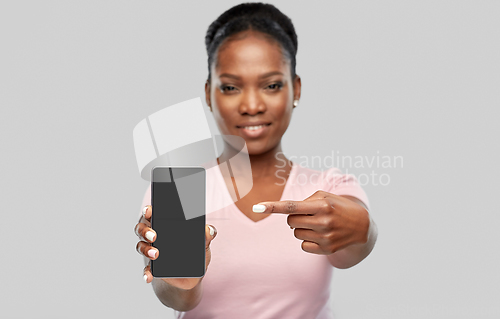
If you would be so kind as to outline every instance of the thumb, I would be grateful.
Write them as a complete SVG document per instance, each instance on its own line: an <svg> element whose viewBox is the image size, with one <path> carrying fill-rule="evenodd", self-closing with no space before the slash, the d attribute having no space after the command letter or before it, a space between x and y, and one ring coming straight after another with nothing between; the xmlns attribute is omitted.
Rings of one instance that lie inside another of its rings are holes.
<svg viewBox="0 0 500 319"><path fill-rule="evenodd" d="M217 233L217 232L216 228L212 225L208 225L208 223L205 228L206 242L206 248L208 248L212 240L216 237Z"/></svg>

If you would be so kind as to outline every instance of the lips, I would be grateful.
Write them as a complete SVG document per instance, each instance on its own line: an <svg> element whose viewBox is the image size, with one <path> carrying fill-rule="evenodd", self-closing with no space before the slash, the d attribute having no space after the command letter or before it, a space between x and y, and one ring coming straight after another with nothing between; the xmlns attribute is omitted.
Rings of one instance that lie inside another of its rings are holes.
<svg viewBox="0 0 500 319"><path fill-rule="evenodd" d="M257 138L262 136L268 132L269 131L269 127L272 123L264 122L247 122L237 126L237 127L241 132L242 134L248 138Z"/></svg>
<svg viewBox="0 0 500 319"><path fill-rule="evenodd" d="M262 128L266 126L269 126L267 125L262 124L262 125L247 126L239 127L241 128L249 130L256 130Z"/></svg>
<svg viewBox="0 0 500 319"><path fill-rule="evenodd" d="M268 122L262 121L256 121L254 122L246 122L242 123L239 125L237 125L237 128L243 128L254 127L263 125L268 126L272 123Z"/></svg>

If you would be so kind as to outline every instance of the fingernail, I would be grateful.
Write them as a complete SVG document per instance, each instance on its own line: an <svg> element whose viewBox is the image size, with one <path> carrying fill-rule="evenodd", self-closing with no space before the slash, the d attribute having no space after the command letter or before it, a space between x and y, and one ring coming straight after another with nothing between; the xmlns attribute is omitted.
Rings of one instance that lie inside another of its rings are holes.
<svg viewBox="0 0 500 319"><path fill-rule="evenodd" d="M210 235L213 236L214 236L215 232L215 230L212 226L208 225L208 226L210 230Z"/></svg>
<svg viewBox="0 0 500 319"><path fill-rule="evenodd" d="M145 235L146 239L148 239L151 243L153 240L155 235L154 234L152 231L148 231Z"/></svg>
<svg viewBox="0 0 500 319"><path fill-rule="evenodd" d="M148 256L152 257L150 258L155 258L156 254L156 250L152 249L151 248L148 252Z"/></svg>
<svg viewBox="0 0 500 319"><path fill-rule="evenodd" d="M257 204L258 205L253 205L253 212L258 213L260 213L265 212L266 208L266 206L265 205Z"/></svg>
<svg viewBox="0 0 500 319"><path fill-rule="evenodd" d="M143 277L145 282L147 283L148 277L149 276L145 275Z"/></svg>
<svg viewBox="0 0 500 319"><path fill-rule="evenodd" d="M148 207L146 206L145 206L142 211L143 218L144 217L145 217L146 212Z"/></svg>

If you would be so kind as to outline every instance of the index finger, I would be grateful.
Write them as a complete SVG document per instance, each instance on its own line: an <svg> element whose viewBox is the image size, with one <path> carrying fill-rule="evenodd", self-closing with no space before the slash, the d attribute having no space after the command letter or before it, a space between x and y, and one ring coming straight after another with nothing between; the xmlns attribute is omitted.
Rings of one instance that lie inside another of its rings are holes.
<svg viewBox="0 0 500 319"><path fill-rule="evenodd" d="M263 202L253 205L253 211L257 213L272 213L295 214L313 215L316 213L325 209L327 205L325 201L321 200L305 201L292 201L289 200L285 201L281 201Z"/></svg>

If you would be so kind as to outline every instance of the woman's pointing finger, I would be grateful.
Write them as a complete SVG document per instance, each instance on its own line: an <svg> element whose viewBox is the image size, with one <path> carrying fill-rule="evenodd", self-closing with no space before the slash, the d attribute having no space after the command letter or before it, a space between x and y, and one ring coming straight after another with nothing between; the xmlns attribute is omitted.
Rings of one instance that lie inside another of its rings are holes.
<svg viewBox="0 0 500 319"><path fill-rule="evenodd" d="M320 199L321 200L303 201L282 201L262 202L257 204L253 206L253 212L260 213L275 213L292 214L296 214L313 215L321 211L331 208L328 200Z"/></svg>

